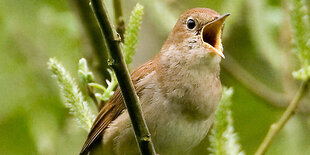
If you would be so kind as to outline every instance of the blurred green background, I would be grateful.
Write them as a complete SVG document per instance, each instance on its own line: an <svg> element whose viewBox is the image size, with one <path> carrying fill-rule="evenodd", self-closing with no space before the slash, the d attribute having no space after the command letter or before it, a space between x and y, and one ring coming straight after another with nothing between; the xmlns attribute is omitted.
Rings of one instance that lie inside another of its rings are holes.
<svg viewBox="0 0 310 155"><path fill-rule="evenodd" d="M54 57L63 62L64 66L77 78L78 59L85 56L91 63L94 56L81 21L77 14L72 0L0 0L0 154L78 154L87 135L83 129L79 128L61 101L58 88L55 80L51 78L51 74L47 69L46 63L49 57ZM289 12L290 4L288 0L263 0L257 1L235 0L129 0L123 0L123 5L125 22L128 21L130 12L137 2L145 6L145 12L136 55L133 60L132 69L136 67L154 56L159 50L180 14L187 9L197 7L206 7L211 8L223 14L228 12L232 13L231 17L227 20L223 36L226 59L222 61L222 69L221 76L223 85L233 87L235 91L233 98L233 113L235 128L239 136L242 147L246 154L253 154L264 137L271 123L277 120L296 91L299 83L292 78L291 72L299 68L299 63L291 49L291 41L290 18ZM267 154L278 155L303 155L310 154L310 97L309 92L296 113L276 138ZM206 148L202 143L193 153L203 155ZM107 8L113 16L111 0L105 0ZM307 1L309 7L310 1Z"/></svg>

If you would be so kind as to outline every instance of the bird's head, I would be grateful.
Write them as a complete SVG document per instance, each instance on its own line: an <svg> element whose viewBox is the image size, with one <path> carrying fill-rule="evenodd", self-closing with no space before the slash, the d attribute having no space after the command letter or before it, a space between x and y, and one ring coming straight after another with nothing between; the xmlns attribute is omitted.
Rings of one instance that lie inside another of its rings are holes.
<svg viewBox="0 0 310 155"><path fill-rule="evenodd" d="M178 48L179 51L191 51L193 52L198 51L202 51L208 55L218 55L223 58L224 58L222 43L221 36L224 23L225 19L231 14L220 15L216 12L210 9L206 8L194 8L196 9L191 9L182 14L174 27L165 44L164 48L169 49L172 45Z"/></svg>

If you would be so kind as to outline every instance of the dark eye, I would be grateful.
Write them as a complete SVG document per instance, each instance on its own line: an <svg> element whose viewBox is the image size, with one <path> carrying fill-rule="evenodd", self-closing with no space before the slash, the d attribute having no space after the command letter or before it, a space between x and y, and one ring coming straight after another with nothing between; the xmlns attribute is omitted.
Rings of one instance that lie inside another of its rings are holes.
<svg viewBox="0 0 310 155"><path fill-rule="evenodd" d="M195 28L196 24L194 20L192 19L188 19L187 24L188 29L192 29Z"/></svg>

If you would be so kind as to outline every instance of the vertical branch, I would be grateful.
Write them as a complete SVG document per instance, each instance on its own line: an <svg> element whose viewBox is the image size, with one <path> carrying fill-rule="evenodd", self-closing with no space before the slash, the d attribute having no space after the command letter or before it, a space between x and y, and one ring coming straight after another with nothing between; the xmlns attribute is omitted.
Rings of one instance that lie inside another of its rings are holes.
<svg viewBox="0 0 310 155"><path fill-rule="evenodd" d="M126 64L120 47L120 40L117 35L110 21L105 7L101 0L91 0L91 5L94 13L97 19L102 32L105 38L109 50L108 50L111 56L110 64L114 71L118 80L125 102L132 124L136 138L141 154L146 155L156 155L155 150L152 142L150 133L146 125L139 102L138 97L136 93Z"/></svg>
<svg viewBox="0 0 310 155"><path fill-rule="evenodd" d="M89 1L85 0L70 0L70 2L74 4L77 13L82 23L82 25L87 35L90 42L93 53L95 54L98 59L99 66L95 68L100 72L102 79L103 82L107 78L109 78L109 74L107 70L108 66L107 62L108 58L107 52L107 48L102 37L100 33L100 30L97 24L97 22L95 18L92 13L91 9L89 6Z"/></svg>
<svg viewBox="0 0 310 155"><path fill-rule="evenodd" d="M124 36L125 28L125 24L123 14L121 0L113 0L114 13L115 15L116 29L117 33L120 35L122 43L123 41L124 43Z"/></svg>

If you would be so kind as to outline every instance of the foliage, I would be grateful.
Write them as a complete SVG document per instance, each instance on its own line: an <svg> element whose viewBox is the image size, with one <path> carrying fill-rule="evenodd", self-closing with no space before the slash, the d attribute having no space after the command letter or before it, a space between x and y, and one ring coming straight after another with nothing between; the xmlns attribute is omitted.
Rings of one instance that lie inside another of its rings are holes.
<svg viewBox="0 0 310 155"><path fill-rule="evenodd" d="M79 62L79 71L78 69L79 76L81 80L84 85L92 87L100 90L103 93L95 93L95 95L99 100L106 101L114 94L114 90L115 90L118 84L115 74L112 70L108 69L107 70L110 76L109 79L110 77L111 81L107 79L106 80L107 87L104 86L99 84L100 83L95 83L94 76L92 72L90 71L89 70L87 66L87 62L85 58L81 58Z"/></svg>
<svg viewBox="0 0 310 155"><path fill-rule="evenodd" d="M69 108L70 112L75 116L77 121L84 129L89 130L92 125L94 120L94 116L90 110L87 103L75 82L73 78L68 74L64 68L55 58L51 58L48 63L50 69L54 74L58 81L59 86L67 108ZM103 101L107 101L113 94L115 89L118 84L114 71L107 69L109 73L111 80L106 79L107 87L94 82L94 74L88 70L86 58L79 59L79 70L78 68L79 77L83 84L100 90L104 93L95 93L96 97ZM142 19L143 11L143 6L138 3L132 12L129 22L128 27L125 33L124 54L125 59L128 66L132 61L132 57L135 52L135 47L138 41L138 33L140 29Z"/></svg>
<svg viewBox="0 0 310 155"><path fill-rule="evenodd" d="M298 79L305 80L309 78L310 76L310 24L307 5L305 0L292 0L292 5L291 18L294 35L294 46L295 52L300 60L302 64L302 68L299 70L293 73L294 77Z"/></svg>
<svg viewBox="0 0 310 155"><path fill-rule="evenodd" d="M132 61L132 57L135 53L136 47L138 40L138 36L140 29L142 20L143 12L144 7L138 3L137 3L131 14L127 27L126 27L124 44L123 48L123 52L126 63L128 66Z"/></svg>
<svg viewBox="0 0 310 155"><path fill-rule="evenodd" d="M293 24L293 30L295 33L294 40L295 38L295 48L297 48L297 54L303 63L304 68L292 74L298 79L304 80L301 85L293 99L292 99L279 120L271 125L263 141L262 141L255 154L258 155L265 154L268 150L270 146L275 138L290 119L293 115L300 103L300 102L308 91L309 77L308 68L310 68L309 63L309 57L310 53L309 47L307 47L310 40L308 34L310 31L304 30L306 29L310 30L308 26L309 26L306 3L302 1L295 1L294 6L295 4L292 14L291 20ZM307 26L305 28L300 26L301 23L303 26Z"/></svg>
<svg viewBox="0 0 310 155"><path fill-rule="evenodd" d="M92 113L88 105L87 101L85 101L83 96L78 87L78 86L75 81L71 76L65 69L55 58L50 58L48 64L49 69L52 71L54 77L57 79L61 94L65 103L65 105L76 118L76 120L81 127L88 131L89 131L94 121L95 116Z"/></svg>
<svg viewBox="0 0 310 155"><path fill-rule="evenodd" d="M231 112L231 108L232 104L231 97L233 94L233 89L224 87L223 91L223 95L218 107L215 113L214 124L212 129L211 132L210 138L211 146L210 150L212 154L217 155L241 155L245 154L241 151L240 145L238 143L238 137L234 130L233 124L233 120Z"/></svg>
<svg viewBox="0 0 310 155"><path fill-rule="evenodd" d="M89 70L87 64L87 62L85 58L81 58L79 61L79 70L78 68L79 77L84 85L88 85L86 84L91 83L95 81L93 73L90 71Z"/></svg>
<svg viewBox="0 0 310 155"><path fill-rule="evenodd" d="M97 96L100 100L105 101L109 100L109 99L114 93L114 91L118 84L115 74L112 70L108 69L108 71L110 75L111 81L107 79L106 78L106 82L108 86L106 87L97 83L88 83L89 86L99 89L102 91L104 92L102 93L96 93L96 98Z"/></svg>
<svg viewBox="0 0 310 155"><path fill-rule="evenodd" d="M87 58L90 71L96 71L97 65L92 56L89 43L74 7L69 1L32 0L22 1L0 0L0 7L0 104L0 154L45 154L78 154L87 133L81 129L76 127L59 97L59 91L45 65L49 57L57 57L62 61L73 77L77 77L74 71L78 69L76 63L81 57ZM291 55L290 40L290 26L288 2L295 5L297 1L263 0L256 2L240 0L228 0L208 1L196 0L192 1L158 0L139 0L138 2L144 5L144 19L136 49L137 53L130 66L136 67L154 56L160 49L180 14L187 9L198 7L208 7L222 14L227 13L233 13L226 21L223 36L224 53L227 58L222 61L221 72L221 81L223 85L235 88L231 109L233 117L235 130L239 137L243 150L248 154L254 154L271 123L277 120L298 87L291 74L294 69L305 68L295 61L294 55ZM309 96L303 100L296 113L277 137L267 153L272 155L295 154L310 154L310 146ZM124 19L129 19L131 8L138 1L134 0L123 1ZM207 154L207 142L197 147L194 154ZM112 0L107 0L107 8L112 12ZM309 9L310 1L303 0L307 5ZM250 22L255 14L255 24ZM267 47L276 47L277 51L271 50ZM272 55L266 59L265 53ZM97 72L93 72L95 77L99 77ZM256 3L261 5L252 9ZM249 74L255 80L249 80ZM263 45L269 40L268 45ZM253 11L257 11L254 15Z"/></svg>

